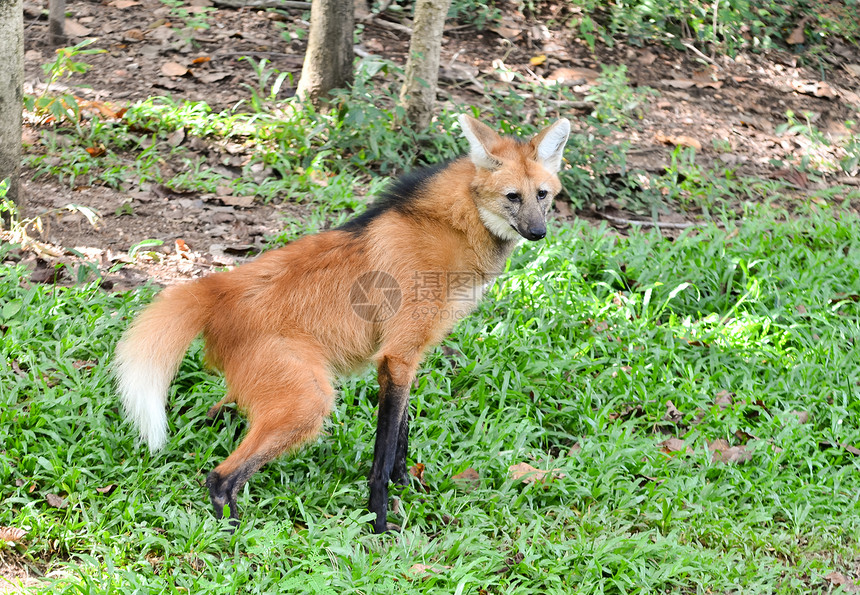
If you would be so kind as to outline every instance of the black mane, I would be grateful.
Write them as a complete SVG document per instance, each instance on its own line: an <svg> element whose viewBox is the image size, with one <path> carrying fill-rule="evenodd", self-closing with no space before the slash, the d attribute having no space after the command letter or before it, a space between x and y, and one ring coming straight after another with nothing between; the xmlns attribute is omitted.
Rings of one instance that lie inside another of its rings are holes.
<svg viewBox="0 0 860 595"><path fill-rule="evenodd" d="M406 174L399 178L374 201L364 212L337 228L338 230L356 233L362 233L371 222L384 213L392 210L408 215L411 211L411 207L420 192L426 185L428 180L447 167L450 162L444 162L415 170Z"/></svg>

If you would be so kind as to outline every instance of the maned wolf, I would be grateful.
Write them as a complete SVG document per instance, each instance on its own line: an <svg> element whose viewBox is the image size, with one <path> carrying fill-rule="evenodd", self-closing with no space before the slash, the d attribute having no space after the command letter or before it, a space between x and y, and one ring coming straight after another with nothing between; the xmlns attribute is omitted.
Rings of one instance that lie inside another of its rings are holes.
<svg viewBox="0 0 860 595"><path fill-rule="evenodd" d="M248 415L249 430L237 449L208 475L206 482L216 517L221 518L226 504L233 524L238 524L237 493L246 481L267 462L317 436L335 401L334 378L372 363L378 368L379 412L373 464L369 476L369 510L377 515L372 527L376 533L387 531L388 483L407 484L408 396L416 371L427 350L440 342L479 301L488 282L504 268L505 262L520 239L539 240L546 236L546 214L561 186L557 176L571 125L565 118L557 121L526 142L502 137L482 123L464 114L459 120L470 147L468 155L447 164L417 171L398 181L377 203L343 227L307 236L234 269L164 290L135 320L117 346L114 365L119 391L127 414L153 452L165 445L167 424L165 409L168 388L191 341L200 333L204 334L207 362L225 373L228 394L209 412L213 415L223 403L233 402Z"/></svg>

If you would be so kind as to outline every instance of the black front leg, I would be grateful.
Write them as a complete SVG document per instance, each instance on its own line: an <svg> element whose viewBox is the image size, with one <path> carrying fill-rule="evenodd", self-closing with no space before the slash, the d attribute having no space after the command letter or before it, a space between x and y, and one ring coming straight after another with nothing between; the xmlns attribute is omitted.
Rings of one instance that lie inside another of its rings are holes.
<svg viewBox="0 0 860 595"><path fill-rule="evenodd" d="M383 533L390 529L387 521L388 499L388 485L396 463L398 464L396 478L401 479L398 475L405 473L405 439L401 441L401 433L408 432L407 412L409 389L409 383L399 384L395 382L388 370L387 364L383 363L379 372L380 390L378 420L373 463L369 477L369 510L377 515L373 523L374 533ZM403 451L402 463L400 462L399 449L402 443Z"/></svg>

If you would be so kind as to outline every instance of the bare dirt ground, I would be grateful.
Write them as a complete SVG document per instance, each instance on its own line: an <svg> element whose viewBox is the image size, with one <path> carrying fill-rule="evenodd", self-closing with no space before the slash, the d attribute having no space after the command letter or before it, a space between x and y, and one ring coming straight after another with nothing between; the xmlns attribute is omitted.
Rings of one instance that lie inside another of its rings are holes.
<svg viewBox="0 0 860 595"><path fill-rule="evenodd" d="M641 121L617 137L633 143L628 155L629 166L660 172L667 164L674 144L698 143L697 162L735 168L739 173L786 179L803 192L811 184L793 167L774 168L773 158L796 164L810 143L801 135L776 134L777 127L786 122L786 112L809 113L815 127L834 138L848 133L844 122L858 118L860 77L860 50L834 40L820 70L800 66L797 55L784 51L739 54L733 59L659 47L599 47L594 55L571 29L548 27L510 8L501 27L484 31L450 22L443 44L440 96L461 106L481 105L484 88L511 88L499 71L507 69L538 80L577 81L574 91L586 97L602 65L626 65L632 83L659 91L643 108ZM171 95L174 99L205 100L216 110L227 109L249 95L242 84L256 78L244 55L271 60L271 67L299 76L305 47L297 30L308 28L301 9L281 15L257 9L213 7L210 0L192 0L184 22L161 0L84 0L68 4L70 43L97 36L94 46L107 52L85 57L93 68L73 80L88 87L73 90L83 99L124 105L155 95ZM79 212L48 217L39 239L56 247L34 263L38 276L53 280L52 258L64 258L62 248L73 248L105 267L124 259L130 246L149 237L163 240L164 259L136 260L109 278L106 288L123 289L152 278L162 283L198 275L241 258L280 228L284 210L301 218L303 207L287 196L278 204L225 204L216 197L177 193L161 186L142 185L118 191L107 187L61 185L55 180L25 172L25 218L73 203L90 206L103 216L98 228L91 227ZM45 79L40 67L54 55L47 45L47 0L25 3L28 88L37 90ZM409 34L376 20L360 27L359 53L370 53L404 64ZM229 157L229 147L201 146L199 150L214 165ZM46 131L30 127L24 134L32 152L43 151L42 138ZM581 130L584 110L561 106L559 114L570 118ZM568 205L560 204L560 216L603 217L593 209L574 214ZM817 184L858 183L834 173ZM194 29L184 25L196 16L207 20L207 29ZM124 216L117 210L131 199L135 216ZM685 214L669 214L668 220L685 221ZM546 55L546 61L534 66L532 57ZM609 204L600 207L628 216Z"/></svg>

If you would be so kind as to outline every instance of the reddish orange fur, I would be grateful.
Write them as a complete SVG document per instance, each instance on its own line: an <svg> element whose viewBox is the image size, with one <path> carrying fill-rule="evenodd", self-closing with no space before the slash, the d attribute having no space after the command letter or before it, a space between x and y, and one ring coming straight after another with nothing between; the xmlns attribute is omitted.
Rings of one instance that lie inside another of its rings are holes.
<svg viewBox="0 0 860 595"><path fill-rule="evenodd" d="M541 183L551 186L551 197L560 190L558 178L534 159L542 134L525 144L475 126L490 153L504 165L495 172L475 166L469 158L459 159L428 180L411 202L408 214L394 209L383 212L360 232L333 230L303 238L232 270L168 289L140 316L124 340L127 350L143 345L170 344L168 358L187 347L190 326L204 333L208 363L224 372L229 392L218 405L234 401L247 415L250 429L240 445L215 471L222 479L244 466L252 472L273 458L315 437L334 404L334 378L372 362L380 369L380 383L408 388L427 349L441 341L458 320L473 308L491 277L501 271L515 243L492 235L479 216L478 207L497 211L505 188L511 186L533 194ZM402 292L401 306L388 320L371 323L357 316L350 301L351 286L368 271L383 271L397 280ZM447 299L451 272L470 274L474 298L457 301ZM441 289L432 296L411 291L418 272L440 272Z"/></svg>

